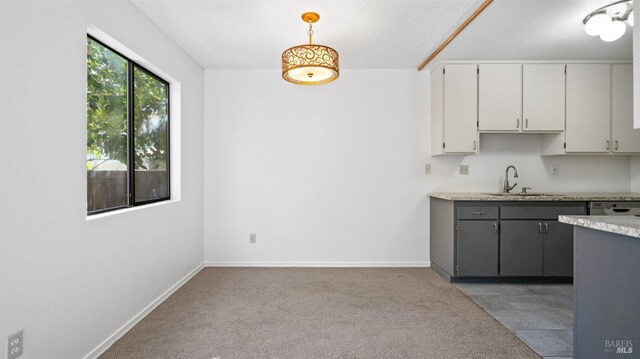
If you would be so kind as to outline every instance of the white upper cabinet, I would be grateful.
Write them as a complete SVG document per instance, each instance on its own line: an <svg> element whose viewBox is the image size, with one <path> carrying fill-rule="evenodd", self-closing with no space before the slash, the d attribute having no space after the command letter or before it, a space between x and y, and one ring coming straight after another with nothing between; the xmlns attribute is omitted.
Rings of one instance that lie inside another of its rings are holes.
<svg viewBox="0 0 640 359"><path fill-rule="evenodd" d="M443 67L438 67L432 74L431 80L432 118L432 154L473 154L478 152L478 139L477 122L478 118L477 105L478 94L477 85L477 65L458 64L454 65L447 65Z"/></svg>
<svg viewBox="0 0 640 359"><path fill-rule="evenodd" d="M614 64L612 67L612 98L611 145L613 153L636 153L640 152L640 129L633 129L633 65L629 64Z"/></svg>
<svg viewBox="0 0 640 359"><path fill-rule="evenodd" d="M492 132L518 132L522 126L522 65L518 64L481 64L479 67L478 82L479 92L479 112L478 129L481 131Z"/></svg>
<svg viewBox="0 0 640 359"><path fill-rule="evenodd" d="M610 137L611 91L611 78L610 73L612 65L606 64L567 64L566 85L566 132L565 136L566 152L587 153L602 153L610 152L612 146Z"/></svg>
<svg viewBox="0 0 640 359"><path fill-rule="evenodd" d="M431 74L431 108L432 154L479 154L479 133L541 133L541 155L592 154L616 154L623 155L640 154L640 129L634 130L633 64L591 63L582 62L570 64L546 63L485 63L480 64L464 63L447 63L439 66Z"/></svg>
<svg viewBox="0 0 640 359"><path fill-rule="evenodd" d="M477 100L478 96L477 83L477 65L447 65L445 68L444 81L444 135L445 151L449 153L476 153L478 146L477 121L478 117L477 108Z"/></svg>
<svg viewBox="0 0 640 359"><path fill-rule="evenodd" d="M522 128L524 132L557 132L564 131L565 127L565 64L523 64L523 89L522 93L523 103L522 110L524 122Z"/></svg>
<svg viewBox="0 0 640 359"><path fill-rule="evenodd" d="M479 120L478 127L481 132L564 132L565 96L565 64L480 64L479 69Z"/></svg>
<svg viewBox="0 0 640 359"><path fill-rule="evenodd" d="M629 64L572 64L567 66L566 105L566 132L562 135L544 135L542 143L542 155L571 154L640 154L640 130L633 130L633 66Z"/></svg>

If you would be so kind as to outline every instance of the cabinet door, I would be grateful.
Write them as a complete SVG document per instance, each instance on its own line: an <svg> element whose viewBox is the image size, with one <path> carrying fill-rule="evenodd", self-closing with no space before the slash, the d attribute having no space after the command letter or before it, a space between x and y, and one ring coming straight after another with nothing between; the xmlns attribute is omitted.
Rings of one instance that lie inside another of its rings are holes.
<svg viewBox="0 0 640 359"><path fill-rule="evenodd" d="M456 263L457 267L456 276L498 276L498 225L497 221L480 220L462 220L458 221L457 246L457 259Z"/></svg>
<svg viewBox="0 0 640 359"><path fill-rule="evenodd" d="M565 77L563 64L524 64L523 69L523 114L524 120L523 131L554 132L564 131L565 121Z"/></svg>
<svg viewBox="0 0 640 359"><path fill-rule="evenodd" d="M443 123L444 119L443 115L444 103L444 88L443 67L440 66L431 73L430 79L431 103L430 105L431 109L431 151L432 155L438 155L443 154L443 150L442 145L444 141L443 132Z"/></svg>
<svg viewBox="0 0 640 359"><path fill-rule="evenodd" d="M477 65L449 65L445 66L444 85L444 152L449 153L475 153L478 147L477 120Z"/></svg>
<svg viewBox="0 0 640 359"><path fill-rule="evenodd" d="M543 276L573 276L573 226L560 223L557 221L545 221L544 225L543 250Z"/></svg>
<svg viewBox="0 0 640 359"><path fill-rule="evenodd" d="M479 72L478 76L479 88L479 121L478 125L480 131L510 131L517 132L521 128L522 122L522 65L518 64L489 64L485 65L479 65Z"/></svg>
<svg viewBox="0 0 640 359"><path fill-rule="evenodd" d="M633 129L633 70L631 64L617 64L612 66L612 148L615 153L629 153L640 152L640 129Z"/></svg>
<svg viewBox="0 0 640 359"><path fill-rule="evenodd" d="M541 221L523 220L509 220L505 221L501 221L500 254L500 276L542 276L543 251L542 230L543 225Z"/></svg>
<svg viewBox="0 0 640 359"><path fill-rule="evenodd" d="M604 152L609 152L611 148L610 137L610 64L569 64L567 68L567 85L566 104L567 108L566 123L566 152L589 152L593 153Z"/></svg>

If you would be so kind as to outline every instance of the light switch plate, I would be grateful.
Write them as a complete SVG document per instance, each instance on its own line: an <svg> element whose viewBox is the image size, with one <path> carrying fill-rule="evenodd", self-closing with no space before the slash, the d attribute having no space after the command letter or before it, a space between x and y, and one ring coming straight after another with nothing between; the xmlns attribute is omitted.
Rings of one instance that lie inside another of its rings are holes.
<svg viewBox="0 0 640 359"><path fill-rule="evenodd" d="M462 165L459 165L459 174L462 175L469 175L469 165L464 164L460 164Z"/></svg>
<svg viewBox="0 0 640 359"><path fill-rule="evenodd" d="M553 176L557 176L559 173L559 166L556 164L552 164L551 167L551 171Z"/></svg>
<svg viewBox="0 0 640 359"><path fill-rule="evenodd" d="M431 164L425 164L425 174L431 174Z"/></svg>

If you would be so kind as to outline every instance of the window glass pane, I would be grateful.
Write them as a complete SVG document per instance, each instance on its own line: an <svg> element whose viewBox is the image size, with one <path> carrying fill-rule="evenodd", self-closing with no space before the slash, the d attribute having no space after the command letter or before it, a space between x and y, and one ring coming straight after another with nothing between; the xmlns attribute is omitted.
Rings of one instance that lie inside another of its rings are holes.
<svg viewBox="0 0 640 359"><path fill-rule="evenodd" d="M135 201L139 202L169 197L168 134L169 129L168 106L168 87L166 83L138 67L134 67L134 143L135 175Z"/></svg>
<svg viewBox="0 0 640 359"><path fill-rule="evenodd" d="M89 37L87 43L87 180L87 211L91 212L124 206L128 205L127 144L127 60Z"/></svg>

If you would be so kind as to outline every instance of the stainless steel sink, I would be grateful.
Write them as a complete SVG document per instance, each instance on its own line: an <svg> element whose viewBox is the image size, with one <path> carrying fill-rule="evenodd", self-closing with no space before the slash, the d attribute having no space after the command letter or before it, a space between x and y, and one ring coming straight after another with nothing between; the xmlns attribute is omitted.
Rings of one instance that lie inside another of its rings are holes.
<svg viewBox="0 0 640 359"><path fill-rule="evenodd" d="M504 193L500 192L498 193L485 193L485 194L493 196L512 197L531 197L556 196L563 196L560 194L538 193L532 192L534 193Z"/></svg>

